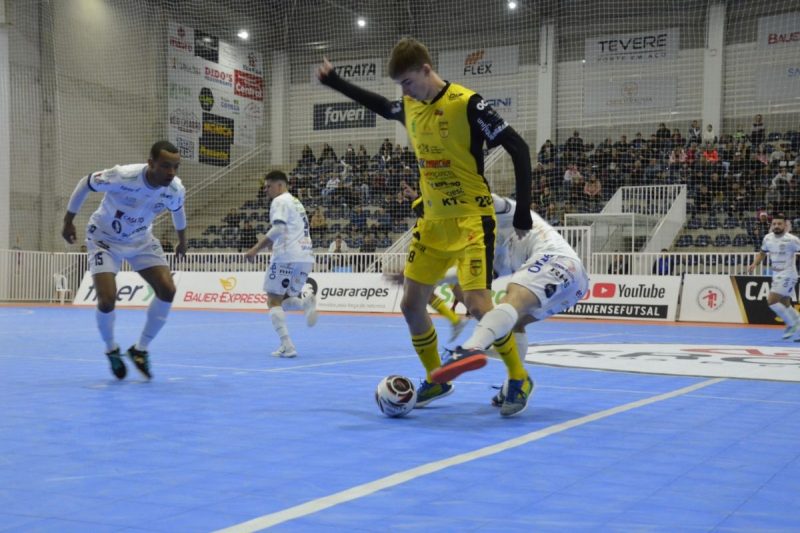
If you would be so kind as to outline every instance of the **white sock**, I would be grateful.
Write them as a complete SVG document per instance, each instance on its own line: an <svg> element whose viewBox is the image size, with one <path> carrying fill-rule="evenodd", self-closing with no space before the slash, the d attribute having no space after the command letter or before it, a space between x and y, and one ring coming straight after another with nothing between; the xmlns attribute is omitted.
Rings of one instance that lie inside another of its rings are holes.
<svg viewBox="0 0 800 533"><path fill-rule="evenodd" d="M795 309L794 305L790 305L790 306L786 308L788 312L788 313L792 319L792 324L793 324L797 323L800 318L800 313Z"/></svg>
<svg viewBox="0 0 800 533"><path fill-rule="evenodd" d="M504 303L499 305L483 316L470 337L461 345L467 349L471 349L475 348L484 349L491 345L494 341L502 337L512 330L518 319L518 314L515 308L508 303Z"/></svg>
<svg viewBox="0 0 800 533"><path fill-rule="evenodd" d="M97 309L96 312L96 322L100 335L106 346L106 351L109 352L117 348L117 345L114 338L115 310L105 313Z"/></svg>
<svg viewBox="0 0 800 533"><path fill-rule="evenodd" d="M295 297L288 297L284 299L281 305L284 310L297 310L302 309L302 301L299 297L293 296Z"/></svg>
<svg viewBox="0 0 800 533"><path fill-rule="evenodd" d="M518 350L519 354L524 363L528 348L528 341L527 334L523 332L515 332L514 337Z"/></svg>
<svg viewBox="0 0 800 533"><path fill-rule="evenodd" d="M777 302L768 306L774 311L776 315L782 319L785 325L790 326L794 323L793 319L789 313L788 309L780 302Z"/></svg>
<svg viewBox="0 0 800 533"><path fill-rule="evenodd" d="M154 297L149 306L147 312L147 319L139 340L136 344L136 350L146 351L150 343L164 326L172 304L171 302L166 302Z"/></svg>
<svg viewBox="0 0 800 533"><path fill-rule="evenodd" d="M283 345L286 346L294 346L289 336L288 329L286 325L286 317L284 309L281 307L270 308L270 316L272 323L274 329L280 338Z"/></svg>

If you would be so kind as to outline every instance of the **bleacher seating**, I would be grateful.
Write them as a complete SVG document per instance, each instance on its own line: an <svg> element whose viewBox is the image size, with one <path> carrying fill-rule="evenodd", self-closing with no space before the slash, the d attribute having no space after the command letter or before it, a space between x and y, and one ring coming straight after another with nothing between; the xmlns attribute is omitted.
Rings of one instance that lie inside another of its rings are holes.
<svg viewBox="0 0 800 533"><path fill-rule="evenodd" d="M681 235L675 245L678 248L685 248L690 247L694 245L694 240L691 234L686 234Z"/></svg>
<svg viewBox="0 0 800 533"><path fill-rule="evenodd" d="M735 235L731 244L735 247L746 247L750 245L750 240L747 234L743 233L738 233L740 234Z"/></svg>
<svg viewBox="0 0 800 533"><path fill-rule="evenodd" d="M725 233L721 233L723 234L718 234L714 240L714 246L720 248L731 246L732 241L730 236Z"/></svg>
<svg viewBox="0 0 800 533"><path fill-rule="evenodd" d="M711 237L707 234L700 234L695 238L694 242L694 246L699 248L700 247L706 247L710 246L711 242Z"/></svg>

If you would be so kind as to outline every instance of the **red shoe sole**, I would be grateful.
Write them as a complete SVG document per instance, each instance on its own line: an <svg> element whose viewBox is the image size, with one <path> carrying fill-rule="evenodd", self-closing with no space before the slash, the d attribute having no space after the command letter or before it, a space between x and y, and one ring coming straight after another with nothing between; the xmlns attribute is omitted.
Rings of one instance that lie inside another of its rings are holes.
<svg viewBox="0 0 800 533"><path fill-rule="evenodd" d="M487 364L488 358L485 354L476 354L474 355L465 357L459 360L438 368L431 372L431 381L441 384L446 383L455 379L465 372L479 369L483 367Z"/></svg>

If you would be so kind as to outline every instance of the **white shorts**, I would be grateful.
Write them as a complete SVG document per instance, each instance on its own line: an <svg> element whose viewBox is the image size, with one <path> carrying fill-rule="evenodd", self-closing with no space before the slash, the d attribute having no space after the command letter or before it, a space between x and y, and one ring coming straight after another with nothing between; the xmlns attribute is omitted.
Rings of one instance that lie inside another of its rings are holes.
<svg viewBox="0 0 800 533"><path fill-rule="evenodd" d="M785 270L780 272L776 272L773 274L770 292L778 294L785 297L791 297L793 293L799 277L791 271Z"/></svg>
<svg viewBox="0 0 800 533"><path fill-rule="evenodd" d="M128 262L133 270L137 272L149 268L157 266L168 266L161 244L156 238L151 235L149 237L129 243L109 242L101 238L87 237L86 242L90 271L92 275L103 273L118 273L124 260Z"/></svg>
<svg viewBox="0 0 800 533"><path fill-rule="evenodd" d="M309 262L303 263L280 263L270 262L265 278L263 288L268 294L283 295L291 297L300 295L308 277L312 269L313 263Z"/></svg>
<svg viewBox="0 0 800 533"><path fill-rule="evenodd" d="M580 260L564 256L541 254L532 257L513 274L509 283L514 283L524 287L536 295L542 305L525 313L536 319L541 320L564 311L576 304L587 293L589 282L588 277Z"/></svg>

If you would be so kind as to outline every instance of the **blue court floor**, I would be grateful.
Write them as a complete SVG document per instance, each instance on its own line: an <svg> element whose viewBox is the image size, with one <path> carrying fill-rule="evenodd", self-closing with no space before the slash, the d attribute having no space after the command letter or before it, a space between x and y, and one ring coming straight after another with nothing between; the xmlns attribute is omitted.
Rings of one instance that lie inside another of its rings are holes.
<svg viewBox="0 0 800 533"><path fill-rule="evenodd" d="M527 365L538 386L530 407L521 417L503 420L488 402L506 373L498 360L457 380L456 393L398 420L382 417L373 400L374 387L383 376L397 372L418 379L423 375L401 317L322 315L316 328L306 329L300 315L289 315L289 325L301 356L283 360L268 355L278 344L266 313L175 311L151 348L154 380L147 384L132 369L125 382L117 382L109 373L95 327L93 309L62 307L0 307L0 531L41 532L152 532L253 531L271 527L277 531L427 531L800 532L800 388L796 382L666 375ZM555 320L529 326L530 343L591 343L601 334L605 343L696 343L722 345L783 346L778 328L678 326ZM124 349L136 340L145 317L142 310L118 310L117 337ZM447 337L447 324L437 319L441 339ZM800 357L789 354L787 362L798 366Z"/></svg>

